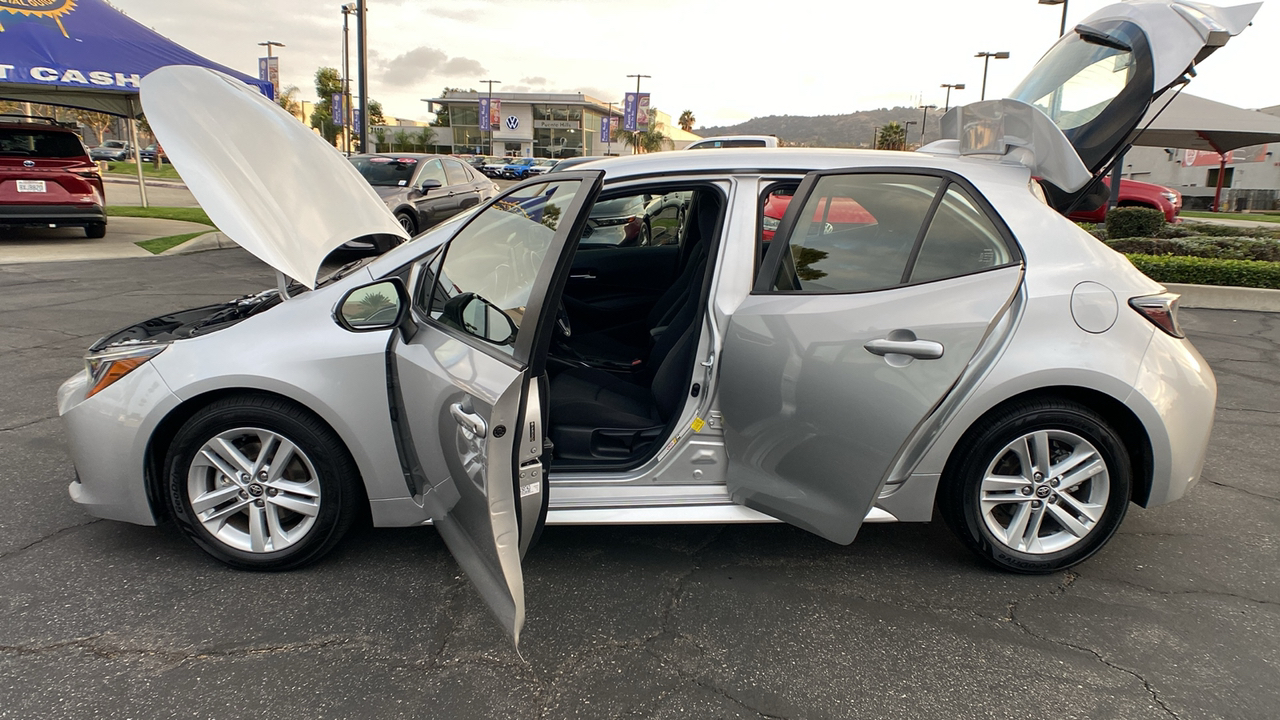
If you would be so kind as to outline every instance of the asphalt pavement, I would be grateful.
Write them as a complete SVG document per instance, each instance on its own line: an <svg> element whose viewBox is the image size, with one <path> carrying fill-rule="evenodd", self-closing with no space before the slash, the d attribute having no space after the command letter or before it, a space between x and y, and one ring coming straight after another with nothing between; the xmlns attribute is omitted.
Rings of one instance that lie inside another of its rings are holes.
<svg viewBox="0 0 1280 720"><path fill-rule="evenodd" d="M0 696L0 718L351 718L619 718L1276 718L1280 698L1280 314L1184 309L1183 322L1220 380L1219 411L1203 481L1178 503L1149 510L1133 507L1115 539L1099 555L1072 571L1039 578L1003 574L978 563L940 524L867 526L851 547L837 546L785 525L549 528L524 564L529 621L516 654L431 528L359 530L317 566L285 574L236 572L206 557L171 526L149 528L93 519L66 497L73 471L53 402L56 386L81 366L81 352L100 335L132 321L274 285L273 273L238 249L156 259L0 266Z"/></svg>
<svg viewBox="0 0 1280 720"><path fill-rule="evenodd" d="M100 260L124 258L150 258L152 253L138 246L137 242L176 235L208 232L212 230L208 225L190 222L151 218L113 217L108 218L106 237L95 239L86 238L81 228L22 228L0 229L0 264L42 262L55 262L71 260Z"/></svg>

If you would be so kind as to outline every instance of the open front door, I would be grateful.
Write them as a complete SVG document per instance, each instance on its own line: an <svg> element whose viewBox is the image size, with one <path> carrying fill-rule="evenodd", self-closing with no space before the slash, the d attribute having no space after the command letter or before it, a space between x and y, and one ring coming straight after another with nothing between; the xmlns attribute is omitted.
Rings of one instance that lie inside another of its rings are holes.
<svg viewBox="0 0 1280 720"><path fill-rule="evenodd" d="M752 294L734 312L725 334L718 391L729 458L728 487L732 500L840 543L851 543L907 439L954 386L994 323L1007 312L1021 282L1021 257L1007 230L972 186L948 172L923 170L837 170L808 175L797 191L770 247Z"/></svg>
<svg viewBox="0 0 1280 720"><path fill-rule="evenodd" d="M412 496L426 508L442 538L502 626L517 644L524 619L524 594L520 560L546 517L544 366L557 307L571 256L603 176L599 171L569 172L519 185L469 220L441 253L414 271L414 311L419 327L408 340L395 336L388 354L389 390L401 461Z"/></svg>

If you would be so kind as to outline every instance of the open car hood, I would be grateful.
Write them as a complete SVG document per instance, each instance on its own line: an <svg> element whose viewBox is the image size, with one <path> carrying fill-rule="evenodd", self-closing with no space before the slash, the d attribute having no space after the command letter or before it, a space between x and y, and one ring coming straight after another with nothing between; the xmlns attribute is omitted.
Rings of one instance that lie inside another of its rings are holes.
<svg viewBox="0 0 1280 720"><path fill-rule="evenodd" d="M331 251L349 241L374 234L409 238L382 200L350 162L312 130L249 85L217 71L191 66L170 66L156 70L142 79L141 102L150 124L166 154L204 210L224 234L275 269L313 289L322 262Z"/></svg>
<svg viewBox="0 0 1280 720"><path fill-rule="evenodd" d="M977 103L952 109L943 119L943 140L924 149L935 152L990 156L1027 165L1043 180L1049 204L1065 212L1102 186L1097 181L1127 148L1152 103L1194 77L1196 65L1247 27L1261 3L1224 8L1186 0L1133 0L1105 6L1083 20L1054 44L1008 98Z"/></svg>

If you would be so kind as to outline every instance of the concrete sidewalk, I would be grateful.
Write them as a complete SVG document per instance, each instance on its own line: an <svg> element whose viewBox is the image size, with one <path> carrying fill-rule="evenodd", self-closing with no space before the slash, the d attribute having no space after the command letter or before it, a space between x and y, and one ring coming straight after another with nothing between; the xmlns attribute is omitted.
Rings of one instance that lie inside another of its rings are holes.
<svg viewBox="0 0 1280 720"><path fill-rule="evenodd" d="M1185 222L1203 223L1242 228L1258 228L1280 230L1280 223L1274 222L1241 220L1229 218L1217 218L1185 217L1181 218Z"/></svg>
<svg viewBox="0 0 1280 720"><path fill-rule="evenodd" d="M0 230L0 264L153 257L152 253L139 247L135 243L160 237L199 232L212 232L213 228L204 224L162 219L122 217L109 217L106 237L99 239L87 239L79 228Z"/></svg>

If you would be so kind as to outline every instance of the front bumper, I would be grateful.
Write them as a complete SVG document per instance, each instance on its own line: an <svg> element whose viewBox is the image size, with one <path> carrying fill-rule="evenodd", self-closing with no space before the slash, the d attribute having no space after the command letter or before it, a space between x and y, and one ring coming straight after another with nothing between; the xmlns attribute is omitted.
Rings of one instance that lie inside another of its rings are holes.
<svg viewBox="0 0 1280 720"><path fill-rule="evenodd" d="M146 456L148 443L160 420L180 402L151 365L147 363L87 400L88 374L83 370L64 382L58 392L58 408L66 431L77 476L68 489L71 498L94 516L145 525L156 525L157 519L148 496L146 477Z"/></svg>
<svg viewBox="0 0 1280 720"><path fill-rule="evenodd" d="M68 205L0 204L0 226L78 226L108 222L103 206L98 204Z"/></svg>

